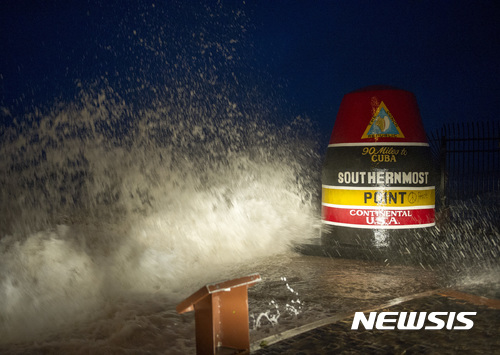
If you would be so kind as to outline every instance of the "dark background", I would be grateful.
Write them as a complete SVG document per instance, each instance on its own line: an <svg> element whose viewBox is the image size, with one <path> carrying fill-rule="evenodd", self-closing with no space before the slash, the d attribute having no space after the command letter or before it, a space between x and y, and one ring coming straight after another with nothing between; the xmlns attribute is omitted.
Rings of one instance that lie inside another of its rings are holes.
<svg viewBox="0 0 500 355"><path fill-rule="evenodd" d="M412 91L417 97L425 127L429 131L437 129L445 122L466 122L480 120L497 120L497 111L500 106L499 73L500 6L497 1L235 1L23 1L6 0L0 6L0 94L2 120L7 123L20 111L26 112L57 99L71 99L83 84L101 79L119 90L138 82L146 82L153 86L177 75L179 71L189 72L197 68L214 68L220 78L229 78L235 71L240 74L239 87L255 86L274 93L277 103L291 116L300 114L310 117L327 139L331 131L338 108L344 94L368 85L385 84ZM181 54L189 59L200 32L205 32L205 43L211 42L214 56L184 61L180 68L168 67ZM233 45L234 57L215 49L215 42Z"/></svg>

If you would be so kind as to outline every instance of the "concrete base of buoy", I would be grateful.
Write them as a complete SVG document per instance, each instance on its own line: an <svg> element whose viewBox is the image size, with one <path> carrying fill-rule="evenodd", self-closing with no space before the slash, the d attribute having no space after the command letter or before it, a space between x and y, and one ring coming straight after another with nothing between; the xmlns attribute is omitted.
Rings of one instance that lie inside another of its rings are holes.
<svg viewBox="0 0 500 355"><path fill-rule="evenodd" d="M399 265L420 266L424 268L432 268L443 263L442 257L437 253L435 247L441 242L441 237L433 232L432 234L427 233L415 235L411 230L407 235L395 242L392 247L386 248L361 247L357 245L342 244L331 238L323 238L323 242L318 238L300 244L294 245L293 250L298 253L307 256L360 260L371 261L388 265Z"/></svg>
<svg viewBox="0 0 500 355"><path fill-rule="evenodd" d="M350 229L347 234L344 229L340 233L336 233L335 227L329 226L323 226L320 239L321 253L327 257L381 261L400 264L433 264L440 260L434 260L434 255L435 245L441 240L437 228L428 228L394 231L374 230Z"/></svg>

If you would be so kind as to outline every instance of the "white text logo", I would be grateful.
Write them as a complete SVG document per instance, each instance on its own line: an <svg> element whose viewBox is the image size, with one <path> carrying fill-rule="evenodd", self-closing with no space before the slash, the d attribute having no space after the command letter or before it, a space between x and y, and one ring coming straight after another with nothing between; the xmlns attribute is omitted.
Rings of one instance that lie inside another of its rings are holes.
<svg viewBox="0 0 500 355"><path fill-rule="evenodd" d="M473 328L474 322L467 317L475 316L477 312L422 312L393 312L370 312L368 319L363 312L356 312L353 321L351 328L353 330L357 330L361 323L366 330L378 329L376 330L392 330L396 329L403 330L417 330L421 329L432 330L439 330L445 328L449 330L467 330ZM424 327L427 319L428 323Z"/></svg>

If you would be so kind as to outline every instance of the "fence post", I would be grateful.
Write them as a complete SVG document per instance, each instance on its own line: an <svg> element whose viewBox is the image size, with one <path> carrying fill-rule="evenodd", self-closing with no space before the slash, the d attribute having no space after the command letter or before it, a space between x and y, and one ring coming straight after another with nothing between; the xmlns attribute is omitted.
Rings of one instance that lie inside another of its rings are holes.
<svg viewBox="0 0 500 355"><path fill-rule="evenodd" d="M443 134L441 138L440 155L440 179L441 201L441 208L442 210L446 209L447 205L447 187L446 175L447 167L446 169L447 160L446 162L447 156L447 146L446 135Z"/></svg>

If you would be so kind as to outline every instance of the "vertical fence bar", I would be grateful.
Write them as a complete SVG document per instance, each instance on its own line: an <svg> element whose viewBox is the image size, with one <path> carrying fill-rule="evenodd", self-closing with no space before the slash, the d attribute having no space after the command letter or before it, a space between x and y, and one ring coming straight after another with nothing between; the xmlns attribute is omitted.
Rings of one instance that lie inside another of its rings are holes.
<svg viewBox="0 0 500 355"><path fill-rule="evenodd" d="M495 154L496 156L495 150L496 150L500 149L500 140L497 142L494 141L496 133L495 126L494 122L491 122L491 125L488 130L489 132L489 138L491 134L491 140L489 145L492 152L488 157L488 164L495 166L495 169L499 169L499 168L498 164L495 164ZM493 176L491 176L488 180L488 188L495 189L495 180ZM498 172L494 174L495 175L499 174L498 173Z"/></svg>
<svg viewBox="0 0 500 355"><path fill-rule="evenodd" d="M495 153L491 154L493 155L493 163L495 164L496 172L496 179L497 183L496 186L496 190L500 190L500 123L498 122L497 122L495 131L496 131L495 135L496 139L494 146L495 146Z"/></svg>
<svg viewBox="0 0 500 355"><path fill-rule="evenodd" d="M450 175L452 175L454 179L455 180L456 179L456 175L455 171L458 164L458 168L459 166L459 161L456 153L454 152L458 149L457 142L457 137L459 137L459 127L460 127L458 123L455 123L453 126L454 132L453 130L453 135L455 138L453 142L453 151L454 163L453 170ZM457 190L456 188L454 189L455 193L453 197L456 199L456 194ZM455 185L455 181L454 182Z"/></svg>
<svg viewBox="0 0 500 355"><path fill-rule="evenodd" d="M480 122L476 122L475 125L475 139L476 159L474 163L475 164L477 173L480 178L475 180L476 186L476 194L480 194L482 190L481 187L481 183L484 175L483 174L482 166L481 162L483 158L486 153L482 147L481 148L482 142L480 139Z"/></svg>
<svg viewBox="0 0 500 355"><path fill-rule="evenodd" d="M486 168L485 161L488 156L488 152L482 157L481 166L481 170L486 173ZM483 152L488 150L489 143L488 145L488 140L483 140L482 143L482 148ZM487 122L483 122L482 127L482 137L488 138L487 137L486 131L485 129ZM482 191L486 191L485 186L485 179L487 175L483 177L481 187Z"/></svg>
<svg viewBox="0 0 500 355"><path fill-rule="evenodd" d="M488 142L486 146L488 150L491 146L491 144L489 140L491 132L492 124L490 128L490 124L491 123L487 122L482 126L484 127L485 131L483 135L488 138ZM490 186L489 182L490 178L487 174L485 177L485 182L484 191L488 191ZM485 158L485 169L483 170L487 171L486 167L487 167L491 164L490 161L491 154L487 154Z"/></svg>
<svg viewBox="0 0 500 355"><path fill-rule="evenodd" d="M466 182L459 185L462 187L461 196L466 196L468 191L468 187L469 185L467 173L471 169L467 169L468 158L468 154L467 150L470 149L470 141L466 138L467 128L467 124L462 122L461 126L459 138L458 142L458 150L456 154L461 161L461 169L459 170L466 179L465 180ZM459 153L461 150L466 152L461 154ZM456 177L460 176L458 173Z"/></svg>
<svg viewBox="0 0 500 355"><path fill-rule="evenodd" d="M470 179L468 175L470 174L470 168L468 165L470 164L470 160L471 142L468 135L469 133L469 123L462 123L461 139L460 144L460 150L469 150L464 154L456 153L460 156L462 156L462 173L469 172L467 175L467 184L462 184L463 190L462 194L465 196L470 194Z"/></svg>
<svg viewBox="0 0 500 355"><path fill-rule="evenodd" d="M468 129L468 136L467 140L471 147L471 151L468 155L469 159L469 163L467 168L470 172L469 177L471 188L470 196L472 197L476 195L477 190L476 189L476 181L475 177L476 167L476 141L475 137L476 137L475 127L474 123L468 123L469 128Z"/></svg>
<svg viewBox="0 0 500 355"><path fill-rule="evenodd" d="M495 125L492 121L492 126L490 130L491 138L491 148L492 152L490 156L491 156L491 164L494 168L495 171L492 177L492 189L496 190L500 190L500 123L497 121ZM496 184L495 182L496 179Z"/></svg>
<svg viewBox="0 0 500 355"><path fill-rule="evenodd" d="M448 178L447 191L448 196L449 196L448 200L449 202L450 198L454 198L452 191L454 190L452 187L453 183L452 179L453 173L453 167L455 163L454 158L452 151L454 147L454 142L450 138L447 144L448 150L447 157L448 155L448 161L449 161L447 174ZM453 137L455 129L454 130L454 125L452 122L452 124L448 126L449 133L449 137Z"/></svg>
<svg viewBox="0 0 500 355"><path fill-rule="evenodd" d="M456 181L457 173L457 171L460 171L462 161L461 161L460 157L457 153L460 147L460 145L461 131L460 127L461 127L459 123L457 123L456 126L456 133L455 137L459 139L454 139L454 156L457 163L453 172ZM464 193L462 192L464 191L459 190L455 190L460 192L458 193L460 194ZM457 196L455 196L456 200Z"/></svg>
<svg viewBox="0 0 500 355"><path fill-rule="evenodd" d="M476 179L473 178L476 171L476 132L474 123L468 123L469 127L468 132L470 138L466 139L470 142L471 147L472 145L471 153L469 153L469 158L470 162L469 163L470 167L469 170L471 171L470 178L469 177L472 190L471 196L475 196L477 191L476 186Z"/></svg>
<svg viewBox="0 0 500 355"><path fill-rule="evenodd" d="M494 140L493 140L495 135L494 128L494 124L492 121L491 124L489 122L488 127L488 134L489 142L488 146L489 148L494 150ZM491 176L487 176L487 190L493 189L494 187L494 180ZM487 158L487 165L489 166L493 165L494 161L494 153L490 154L488 154Z"/></svg>
<svg viewBox="0 0 500 355"><path fill-rule="evenodd" d="M467 196L469 182L468 181L469 179L466 173L468 169L467 168L466 163L468 163L468 158L469 152L465 152L465 154L461 154L460 155L458 151L456 154L461 161L461 168L459 171L463 174L467 176L466 184L460 184L462 188L461 196ZM459 147L457 151L464 150L470 150L470 140L468 140L466 136L467 130L467 123L462 122L461 128L459 139L458 143L457 141ZM456 177L460 176L458 173Z"/></svg>
<svg viewBox="0 0 500 355"><path fill-rule="evenodd" d="M481 178L479 167L479 161L481 152L479 149L479 143L478 126L479 122L475 122L477 123L472 122L473 132L472 131L473 139L472 144L473 148L472 157L473 176L472 177L474 184L474 193L473 191L474 196L479 195L480 192L479 187L479 179L475 179L474 177L477 176Z"/></svg>
<svg viewBox="0 0 500 355"><path fill-rule="evenodd" d="M447 144L446 127L443 127L441 131L440 152L440 188L441 204L441 208L444 209L447 207L447 203L446 199L447 193L446 173L447 169Z"/></svg>

